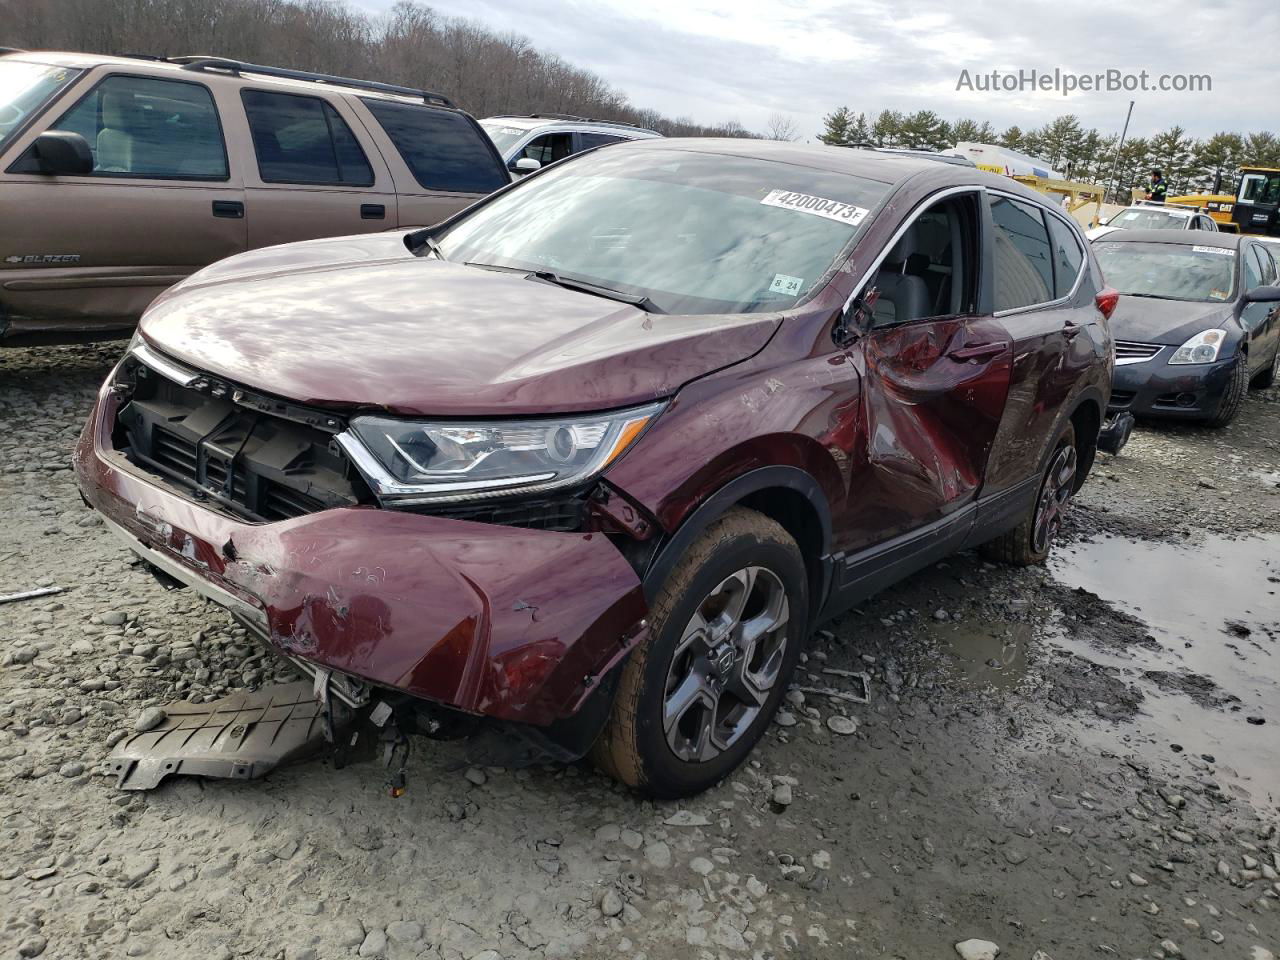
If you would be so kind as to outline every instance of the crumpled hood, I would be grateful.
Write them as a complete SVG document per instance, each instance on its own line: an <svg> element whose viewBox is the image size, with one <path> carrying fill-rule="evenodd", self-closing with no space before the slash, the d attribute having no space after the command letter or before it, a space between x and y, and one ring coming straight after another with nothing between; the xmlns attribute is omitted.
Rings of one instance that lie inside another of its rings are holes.
<svg viewBox="0 0 1280 960"><path fill-rule="evenodd" d="M1135 342L1180 345L1192 336L1204 330L1215 328L1231 329L1236 326L1232 318L1233 309L1230 304L1165 300L1122 295L1109 321L1111 332L1115 339Z"/></svg>
<svg viewBox="0 0 1280 960"><path fill-rule="evenodd" d="M685 383L752 356L766 344L781 320L776 314L667 316L512 274L413 256L404 245L402 232L339 238L278 246L233 257L206 268L160 297L142 318L141 333L153 347L200 370L300 403L339 408L378 408L404 415L476 415L597 410L638 404L671 395Z"/></svg>

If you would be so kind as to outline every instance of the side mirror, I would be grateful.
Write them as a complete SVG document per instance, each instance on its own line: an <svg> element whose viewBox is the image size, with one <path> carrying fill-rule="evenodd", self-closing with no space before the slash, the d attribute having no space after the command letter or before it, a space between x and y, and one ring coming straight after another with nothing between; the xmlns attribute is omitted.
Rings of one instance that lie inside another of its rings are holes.
<svg viewBox="0 0 1280 960"><path fill-rule="evenodd" d="M508 166L509 170L519 175L526 175L540 169L542 165L538 160L527 157L522 157L512 161Z"/></svg>
<svg viewBox="0 0 1280 960"><path fill-rule="evenodd" d="M1097 222L1099 226L1106 226L1110 224L1111 217L1100 217Z"/></svg>
<svg viewBox="0 0 1280 960"><path fill-rule="evenodd" d="M93 173L94 159L88 143L83 136L75 132L51 130L38 136L33 142L27 153L30 162L23 164L21 172L38 173L57 176L83 176Z"/></svg>
<svg viewBox="0 0 1280 960"><path fill-rule="evenodd" d="M1245 292L1240 300L1244 303L1271 303L1280 302L1280 285L1264 285Z"/></svg>

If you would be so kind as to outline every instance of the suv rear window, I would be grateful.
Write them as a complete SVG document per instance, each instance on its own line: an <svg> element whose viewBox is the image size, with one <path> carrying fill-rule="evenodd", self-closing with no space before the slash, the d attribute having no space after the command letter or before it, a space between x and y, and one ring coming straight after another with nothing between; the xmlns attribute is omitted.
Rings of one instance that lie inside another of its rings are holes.
<svg viewBox="0 0 1280 960"><path fill-rule="evenodd" d="M510 182L506 171L479 125L467 115L440 109L371 98L360 98L381 125L420 185L425 189L465 193L489 193Z"/></svg>
<svg viewBox="0 0 1280 960"><path fill-rule="evenodd" d="M320 98L303 95L272 93L254 90L242 90L242 99L250 127L260 175L264 182L369 186L374 182L373 172L359 143L350 128L332 105Z"/></svg>

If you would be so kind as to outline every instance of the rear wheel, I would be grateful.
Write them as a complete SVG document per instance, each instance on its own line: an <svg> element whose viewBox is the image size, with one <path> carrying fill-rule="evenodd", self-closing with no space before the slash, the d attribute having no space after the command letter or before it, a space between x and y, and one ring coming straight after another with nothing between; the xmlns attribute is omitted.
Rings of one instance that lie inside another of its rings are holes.
<svg viewBox="0 0 1280 960"><path fill-rule="evenodd" d="M1044 562L1059 531L1071 497L1075 489L1078 458L1073 425L1068 423L1059 434L1040 484L1036 501L1018 526L984 545L981 552L990 559L1016 566L1027 566Z"/></svg>
<svg viewBox="0 0 1280 960"><path fill-rule="evenodd" d="M1247 360L1243 354L1238 354L1230 372L1229 382L1220 401L1217 412L1206 421L1209 426L1217 428L1225 426L1231 422L1238 413L1247 393L1248 383Z"/></svg>
<svg viewBox="0 0 1280 960"><path fill-rule="evenodd" d="M1280 344L1277 344L1277 348L1271 365L1258 374L1254 379L1251 385L1258 388L1270 388L1280 381Z"/></svg>
<svg viewBox="0 0 1280 960"><path fill-rule="evenodd" d="M799 656L808 613L807 572L797 544L778 523L754 511L736 507L711 524L672 571L651 608L649 634L624 665L611 715L590 755L597 765L616 779L655 796L671 798L699 793L715 784L744 761L774 715Z"/></svg>

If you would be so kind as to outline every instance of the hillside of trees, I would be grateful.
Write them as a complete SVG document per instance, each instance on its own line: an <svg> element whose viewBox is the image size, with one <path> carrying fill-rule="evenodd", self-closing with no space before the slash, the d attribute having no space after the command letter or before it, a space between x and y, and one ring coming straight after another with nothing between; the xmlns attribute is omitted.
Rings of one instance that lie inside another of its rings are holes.
<svg viewBox="0 0 1280 960"><path fill-rule="evenodd" d="M1242 165L1280 166L1280 138L1270 132L1241 133L1221 132L1202 140L1191 137L1178 125L1151 137L1128 137L1116 158L1119 131L1105 135L1093 128L1085 129L1075 115L1060 116L1042 127L1023 131L1017 125L998 132L989 122L964 119L949 122L929 109L906 114L888 110L872 115L840 107L825 117L820 140L829 144L871 143L880 146L938 150L963 142L995 143L1043 159L1075 180L1106 184L1116 167L1116 196L1127 199L1131 188L1146 185L1151 168L1162 169L1171 196L1220 189L1223 193L1235 194L1237 169Z"/></svg>
<svg viewBox="0 0 1280 960"><path fill-rule="evenodd" d="M734 121L711 127L634 106L600 76L554 55L538 51L526 36L496 31L474 20L441 15L430 7L405 0L383 16L371 16L337 0L0 0L0 46L165 56L206 53L240 60L408 85L442 93L477 117L506 113L558 112L637 123L671 136L748 136L748 131Z"/></svg>

